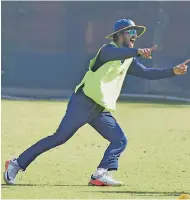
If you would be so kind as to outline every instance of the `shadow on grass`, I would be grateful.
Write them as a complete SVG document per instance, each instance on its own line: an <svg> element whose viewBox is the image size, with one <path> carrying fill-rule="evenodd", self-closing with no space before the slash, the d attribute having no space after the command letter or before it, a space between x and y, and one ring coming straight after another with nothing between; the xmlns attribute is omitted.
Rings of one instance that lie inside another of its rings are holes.
<svg viewBox="0 0 190 200"><path fill-rule="evenodd" d="M60 184L17 184L13 185L1 184L2 189L3 188L18 187L16 186L23 187L41 187L39 186L43 187L47 186L50 187L48 186L55 187L88 187L86 186L90 187L87 185L80 185L82 184L78 185L80 184L76 185L78 184L74 185Z"/></svg>
<svg viewBox="0 0 190 200"><path fill-rule="evenodd" d="M100 193L109 194L130 194L136 196L155 196L153 195L162 196L179 196L184 193L189 193L187 192L182 191L178 192L176 191L172 192L168 192L150 191L134 191L120 190L110 191L100 190L98 191L81 191L84 192ZM87 185L83 185L79 184L74 185L60 184L17 184L13 186L9 186L5 184L1 184L3 190L3 188L5 188L18 187L16 186L23 187L90 187ZM107 187L101 187L103 190L103 188L105 189Z"/></svg>
<svg viewBox="0 0 190 200"><path fill-rule="evenodd" d="M92 191L90 192L97 193L111 194L115 193L116 194L129 194L137 196L155 196L153 195L162 196L179 196L183 193L187 193L183 191L179 192L173 191L175 192L161 192L151 191L153 192L147 191Z"/></svg>

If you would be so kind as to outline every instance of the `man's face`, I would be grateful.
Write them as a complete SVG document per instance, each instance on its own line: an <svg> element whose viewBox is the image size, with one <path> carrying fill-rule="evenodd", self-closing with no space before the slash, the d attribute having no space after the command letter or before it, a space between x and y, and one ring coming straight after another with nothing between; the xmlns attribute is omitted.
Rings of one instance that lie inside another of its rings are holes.
<svg viewBox="0 0 190 200"><path fill-rule="evenodd" d="M136 30L133 29L133 30L124 31L122 35L123 45L124 46L129 48L133 48L136 40L137 38L137 34Z"/></svg>

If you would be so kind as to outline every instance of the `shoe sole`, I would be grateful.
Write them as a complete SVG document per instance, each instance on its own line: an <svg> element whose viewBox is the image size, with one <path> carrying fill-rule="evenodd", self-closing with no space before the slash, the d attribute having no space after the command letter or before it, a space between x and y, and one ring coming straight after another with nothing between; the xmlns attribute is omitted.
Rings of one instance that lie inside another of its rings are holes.
<svg viewBox="0 0 190 200"><path fill-rule="evenodd" d="M91 181L87 184L90 186L104 187L119 187L123 186L123 184L117 185L113 185L107 184L99 180L89 180Z"/></svg>
<svg viewBox="0 0 190 200"><path fill-rule="evenodd" d="M108 187L110 185L103 184L99 185L95 184L89 182L88 185L88 186L92 186L103 187Z"/></svg>
<svg viewBox="0 0 190 200"><path fill-rule="evenodd" d="M121 187L125 185L104 185L106 184L102 185L97 185L89 183L88 182L88 186L97 187Z"/></svg>

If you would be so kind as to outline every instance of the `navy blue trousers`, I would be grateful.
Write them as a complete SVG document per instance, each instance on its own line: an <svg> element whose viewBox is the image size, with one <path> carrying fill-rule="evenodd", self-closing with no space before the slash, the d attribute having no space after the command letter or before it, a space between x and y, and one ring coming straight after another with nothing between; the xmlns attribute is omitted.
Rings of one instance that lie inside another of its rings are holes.
<svg viewBox="0 0 190 200"><path fill-rule="evenodd" d="M118 170L118 159L126 147L127 143L127 140L122 130L115 119L110 112L104 112L104 108L99 105L92 100L88 97L81 91L72 95L72 96L68 104L66 113L61 122L58 128L54 134L49 136L42 139L22 153L18 158L17 161L20 166L24 171L27 167L36 157L45 152L64 143L70 139L80 127L87 123L89 124L106 139L110 142L110 143L98 167L101 168L105 168L109 170Z"/></svg>

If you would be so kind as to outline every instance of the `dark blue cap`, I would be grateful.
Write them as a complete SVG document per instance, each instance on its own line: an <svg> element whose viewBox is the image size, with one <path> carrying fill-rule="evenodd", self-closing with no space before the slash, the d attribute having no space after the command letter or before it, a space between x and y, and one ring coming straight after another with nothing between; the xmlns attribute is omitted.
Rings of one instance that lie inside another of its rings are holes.
<svg viewBox="0 0 190 200"><path fill-rule="evenodd" d="M128 19L121 19L117 21L114 26L114 32L120 31L121 30L127 27L131 26L135 26L135 24L132 20Z"/></svg>
<svg viewBox="0 0 190 200"><path fill-rule="evenodd" d="M146 30L146 27L142 26L135 25L135 24L132 20L128 19L121 19L117 21L114 26L114 32L107 36L106 38L111 39L112 39L113 35L121 31L135 29L137 32L137 37L141 36Z"/></svg>

